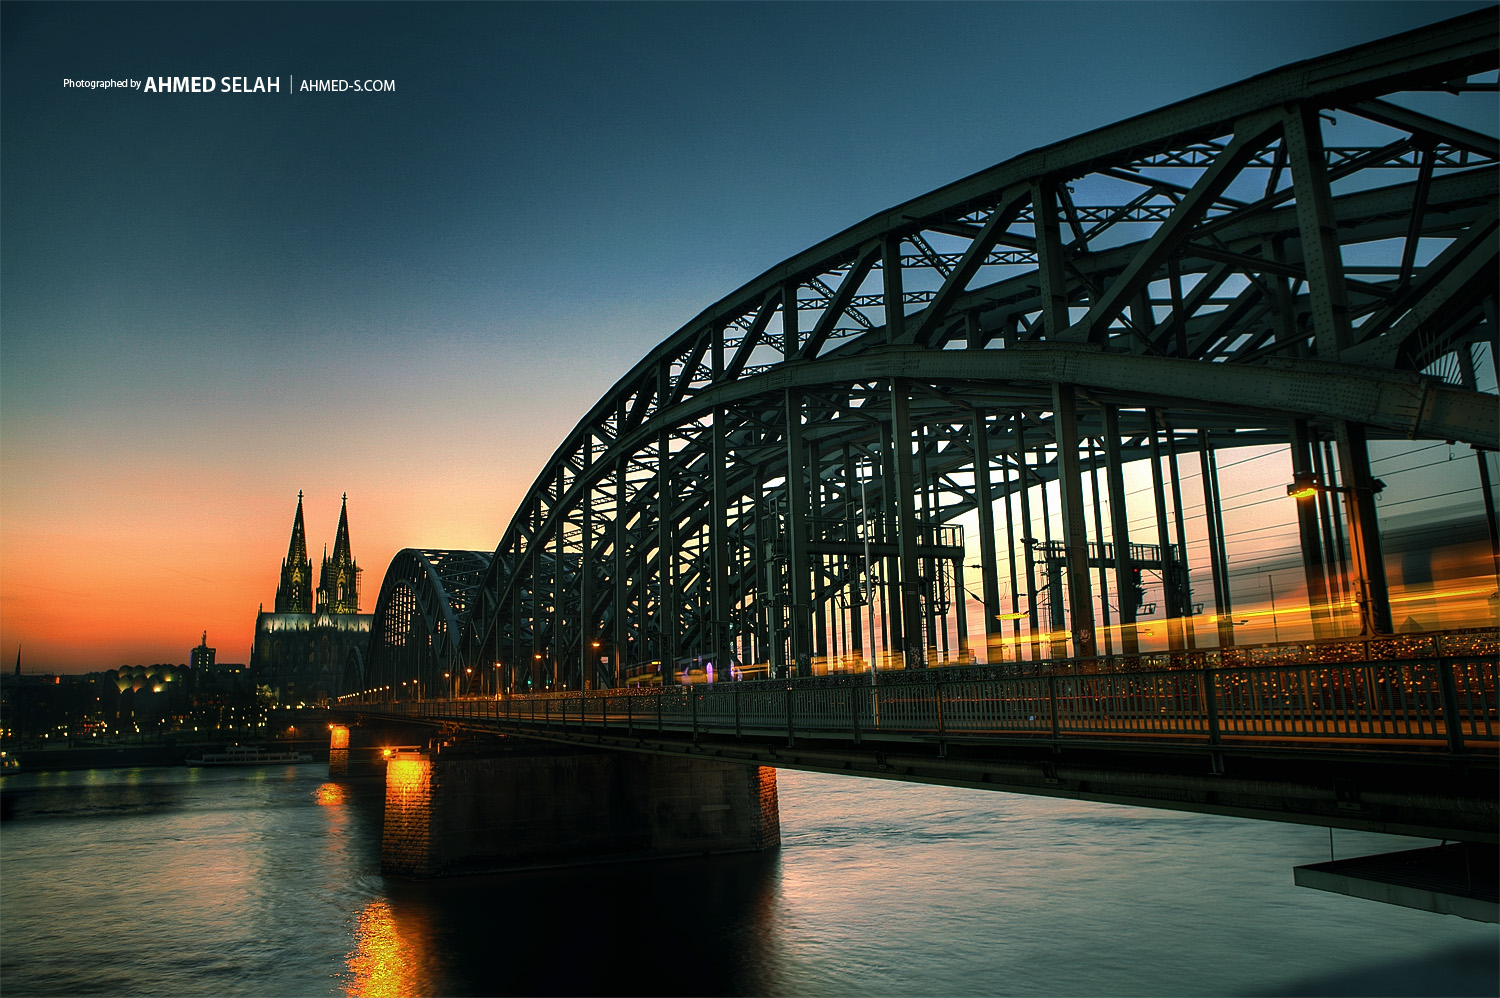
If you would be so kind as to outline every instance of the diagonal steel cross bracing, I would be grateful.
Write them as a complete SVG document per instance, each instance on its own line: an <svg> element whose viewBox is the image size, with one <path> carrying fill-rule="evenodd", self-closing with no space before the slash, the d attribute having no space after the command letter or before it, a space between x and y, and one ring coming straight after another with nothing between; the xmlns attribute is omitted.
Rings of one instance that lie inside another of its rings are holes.
<svg viewBox="0 0 1500 998"><path fill-rule="evenodd" d="M1222 451L1254 445L1303 449L1283 463L1326 484L1319 524L1310 518L1301 562L1330 579L1338 562L1382 565L1364 442L1397 439L1457 441L1484 452L1499 445L1494 370L1499 143L1463 117L1471 79L1494 80L1497 13L1490 9L1270 73L1028 153L878 214L767 271L672 333L597 403L552 456L462 601L429 552L404 552L389 576L393 610L378 671L419 617L433 648L424 670L474 669L513 691L612 687L732 668L750 673L882 661L910 666L971 661L1026 632L1031 659L1086 651L1108 621L1136 626L1126 591L1159 585L1174 648L1194 640L1194 605L1216 607L1218 628L1197 626L1198 639L1224 643L1235 604L1218 478ZM1089 599L1087 550L1167 544L1188 553L1183 564L1119 560ZM1369 628L1386 626L1378 581L1362 576L1324 586ZM1417 110L1407 93L1453 91L1451 120ZM1122 487L1128 468L1152 480L1143 497ZM1053 529L1063 500L1071 511L1068 531Z"/></svg>

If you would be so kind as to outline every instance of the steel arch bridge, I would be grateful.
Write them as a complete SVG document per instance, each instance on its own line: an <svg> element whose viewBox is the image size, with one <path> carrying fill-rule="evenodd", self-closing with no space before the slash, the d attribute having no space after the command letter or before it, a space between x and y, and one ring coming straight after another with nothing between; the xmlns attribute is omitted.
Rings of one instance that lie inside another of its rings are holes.
<svg viewBox="0 0 1500 998"><path fill-rule="evenodd" d="M1459 441L1474 447L1492 545L1495 530L1487 452L1496 449L1497 138L1460 125L1472 101L1494 101L1497 19L1494 8L1281 69L1026 154L878 214L778 265L703 311L640 361L582 419L541 471L490 559L471 552L458 598L427 552L402 552L386 578L372 638L372 675L431 676L461 664L515 692L609 687L712 670L795 675L876 659L905 668L997 657L1007 639L1034 658L1095 656L1102 633L1128 652L1139 647L1140 593L1157 590L1172 645L1235 641L1217 453L1254 444L1281 447L1309 499L1295 504L1307 614L1320 635L1338 634L1340 606L1363 634L1394 629L1366 442L1385 439ZM1188 576L1208 561L1214 633L1190 626L1197 609ZM1194 456L1202 482L1201 513L1182 494L1179 458ZM1149 470L1149 498L1127 503L1126 466ZM983 622L971 636L965 606L976 584ZM1207 538L1189 565L1188 527Z"/></svg>
<svg viewBox="0 0 1500 998"><path fill-rule="evenodd" d="M489 552L430 549L405 549L394 557L380 586L367 654L351 655L343 684L346 691L413 684L424 691L454 693L458 677L472 678L472 671L466 673L457 655L462 626L474 604L475 595L493 558Z"/></svg>

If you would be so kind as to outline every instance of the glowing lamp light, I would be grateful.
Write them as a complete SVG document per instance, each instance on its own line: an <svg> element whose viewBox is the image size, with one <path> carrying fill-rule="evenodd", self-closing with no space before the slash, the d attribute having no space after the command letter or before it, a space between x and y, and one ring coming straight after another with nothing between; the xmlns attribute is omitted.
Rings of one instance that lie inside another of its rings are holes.
<svg viewBox="0 0 1500 998"><path fill-rule="evenodd" d="M1287 495L1298 500L1312 497L1320 490L1315 474L1308 472L1299 472L1294 475L1294 481L1287 486Z"/></svg>

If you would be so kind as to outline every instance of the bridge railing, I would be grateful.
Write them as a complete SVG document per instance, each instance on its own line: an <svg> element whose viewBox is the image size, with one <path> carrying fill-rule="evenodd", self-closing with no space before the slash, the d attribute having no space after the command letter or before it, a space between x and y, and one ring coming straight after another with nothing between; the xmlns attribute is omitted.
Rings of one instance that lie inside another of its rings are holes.
<svg viewBox="0 0 1500 998"><path fill-rule="evenodd" d="M1500 747L1496 659L1488 657L1371 663L1366 662L973 679L952 677L943 669L907 675L903 682L870 682L855 676L844 682L764 681L520 697L433 700L378 705L377 711L438 719L473 720L555 729L683 732L750 737L924 738L1007 737L1118 738L1218 744L1245 743L1494 751Z"/></svg>
<svg viewBox="0 0 1500 998"><path fill-rule="evenodd" d="M1238 669L1266 666L1450 659L1470 657L1494 657L1500 654L1500 634L1493 627L1396 635L1330 638L1304 641L1108 654L1085 658L1071 657L1009 660L987 664L937 666L944 674L956 678L997 678L1028 675L1136 672L1212 669ZM920 671L882 673L882 681L901 682L923 675ZM1006 649L1016 648L1016 638L1004 638L1001 642ZM820 679L838 681L844 676L832 675ZM1030 639L1018 639L1023 649Z"/></svg>

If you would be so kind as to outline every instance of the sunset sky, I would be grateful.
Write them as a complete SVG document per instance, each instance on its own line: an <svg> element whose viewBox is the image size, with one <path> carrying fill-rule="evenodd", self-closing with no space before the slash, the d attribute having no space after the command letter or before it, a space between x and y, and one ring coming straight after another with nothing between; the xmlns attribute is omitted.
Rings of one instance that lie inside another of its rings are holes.
<svg viewBox="0 0 1500 998"><path fill-rule="evenodd" d="M1484 7L1483 3L1309 3L198 5L6 3L0 10L0 294L0 658L9 669L20 646L26 671L82 672L139 663L182 662L205 629L220 661L247 662L257 606L272 603L300 489L314 565L333 540L343 493L368 613L390 558L404 546L493 549L529 484L569 429L629 366L700 310L783 259L885 208L1028 150L1286 64ZM186 76L279 78L280 93L169 93L66 87L64 81ZM395 81L394 93L299 93L288 78Z"/></svg>

